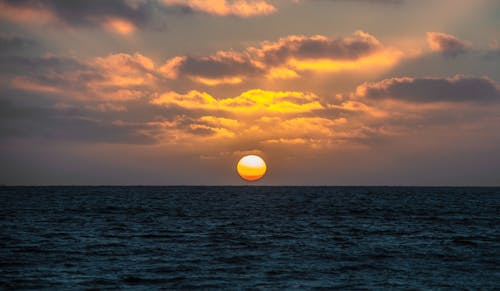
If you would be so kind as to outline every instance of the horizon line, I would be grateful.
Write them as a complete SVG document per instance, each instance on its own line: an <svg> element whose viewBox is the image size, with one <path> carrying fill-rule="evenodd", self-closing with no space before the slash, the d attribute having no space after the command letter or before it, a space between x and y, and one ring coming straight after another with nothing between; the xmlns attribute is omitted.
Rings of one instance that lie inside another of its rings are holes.
<svg viewBox="0 0 500 291"><path fill-rule="evenodd" d="M0 187L408 187L444 188L500 188L500 185L322 185L318 184L290 185L249 185L223 184L219 185L207 184L198 184L194 185L182 184L128 184L121 185L105 184L58 184L40 184L26 185L18 184L12 185L4 184L0 184Z"/></svg>

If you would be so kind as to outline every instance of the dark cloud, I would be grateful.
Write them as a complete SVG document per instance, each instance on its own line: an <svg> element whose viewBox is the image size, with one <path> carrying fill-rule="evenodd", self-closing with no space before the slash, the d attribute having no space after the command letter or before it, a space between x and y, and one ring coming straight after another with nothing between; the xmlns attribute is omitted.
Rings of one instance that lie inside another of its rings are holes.
<svg viewBox="0 0 500 291"><path fill-rule="evenodd" d="M367 83L359 87L357 91L359 96L371 99L394 99L414 103L439 102L460 102L481 103L500 102L500 93L499 86L491 79L484 77L466 77L458 75L452 78L393 78L373 83Z"/></svg>
<svg viewBox="0 0 500 291"><path fill-rule="evenodd" d="M73 25L85 25L94 24L110 17L116 17L123 18L138 26L146 24L150 19L155 9L161 8L157 1L134 1L112 0L101 1L99 0L73 0L69 1L63 0L1 0L0 3L12 7L47 11L53 14L56 18L65 23Z"/></svg>
<svg viewBox="0 0 500 291"><path fill-rule="evenodd" d="M484 58L487 60L496 60L500 58L500 49L496 48L498 49L492 49L488 51L484 54Z"/></svg>
<svg viewBox="0 0 500 291"><path fill-rule="evenodd" d="M354 60L372 53L381 47L379 43L372 35L359 31L352 37L331 39L321 36L306 37L302 36L292 36L282 39L277 43L262 48L260 52L264 57L265 62L269 64L279 64L285 62L288 58L307 59L321 59L323 58L345 60Z"/></svg>
<svg viewBox="0 0 500 291"><path fill-rule="evenodd" d="M39 44L34 40L22 37L16 36L0 35L0 54L4 54L19 53L20 51L24 51L31 50L39 48Z"/></svg>
<svg viewBox="0 0 500 291"><path fill-rule="evenodd" d="M0 56L0 73L5 74L18 74L24 76L40 76L49 73L49 72L60 73L71 71L87 69L88 66L72 58L58 57L37 57L15 56Z"/></svg>
<svg viewBox="0 0 500 291"><path fill-rule="evenodd" d="M312 0L314 1L333 2L354 2L352 3L361 2L373 4L400 4L404 3L404 0Z"/></svg>
<svg viewBox="0 0 500 291"><path fill-rule="evenodd" d="M209 78L219 78L228 76L243 75L254 75L263 71L257 67L248 59L244 60L234 58L227 56L229 57L205 57L201 58L193 57L186 57L179 69L179 73L194 76L199 76Z"/></svg>
<svg viewBox="0 0 500 291"><path fill-rule="evenodd" d="M130 55L126 54L112 54L102 58L96 58L92 60L80 61L74 58L69 58L52 56L44 57L0 56L0 76L10 87L26 91L36 91L68 99L93 99L122 101L141 98L151 93L155 83L160 76L153 69L154 65L151 60L139 54Z"/></svg>
<svg viewBox="0 0 500 291"><path fill-rule="evenodd" d="M41 91L48 88L53 88L65 91L69 94L68 90L75 90L84 94L86 91L86 86L89 82L103 80L104 78L100 72L81 62L73 58L55 57L35 57L13 56L0 57L0 76L4 79L9 82L11 86L28 90L34 90L26 85L28 83L37 85ZM54 92L49 89L49 93L53 94ZM73 77L69 78L70 73Z"/></svg>
<svg viewBox="0 0 500 291"><path fill-rule="evenodd" d="M16 137L25 138L40 137L55 140L80 141L112 143L145 144L157 142L154 136L155 127L144 123L114 123L95 112L76 107L61 108L57 108L53 106L43 106L23 105L15 104L7 100L0 100L0 138L7 138Z"/></svg>
<svg viewBox="0 0 500 291"><path fill-rule="evenodd" d="M254 17L261 15L268 15L276 12L276 7L271 4L268 0L246 0L230 1L206 0L202 1L196 0L162 0L163 4L181 9L188 12L200 12L220 16Z"/></svg>
<svg viewBox="0 0 500 291"><path fill-rule="evenodd" d="M460 40L454 36L448 34L436 32L427 32L427 39L428 43L432 50L440 52L445 56L450 57L455 57L466 52L466 51L469 46L465 41Z"/></svg>

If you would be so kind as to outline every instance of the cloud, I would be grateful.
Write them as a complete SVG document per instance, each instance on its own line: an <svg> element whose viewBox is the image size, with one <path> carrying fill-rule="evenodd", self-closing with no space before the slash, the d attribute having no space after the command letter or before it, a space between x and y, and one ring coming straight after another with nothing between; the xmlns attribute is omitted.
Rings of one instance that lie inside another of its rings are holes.
<svg viewBox="0 0 500 291"><path fill-rule="evenodd" d="M192 90L185 93L170 91L158 95L153 93L141 99L92 98L84 99L54 99L58 102L50 106L24 106L8 104L3 104L1 133L3 137L27 137L32 136L89 141L121 143L156 143L164 145L182 146L186 150L195 152L200 143L206 145L208 154L214 148L226 150L241 148L279 149L283 145L305 149L325 150L344 145L355 146L365 146L406 135L423 128L438 128L442 125L461 124L465 126L492 115L498 108L500 97L498 86L495 82L485 77L472 77L456 76L451 78L392 78L360 85L355 92L334 98L323 98L311 92L291 91L273 91L258 89L245 91L233 97L221 98L202 91ZM88 63L98 67L102 75L99 82L115 84L106 75L107 70L116 70L117 76L153 69L155 65L138 55L112 55ZM54 93L49 88L29 88L30 91L51 96L64 93L73 94L68 88Z"/></svg>
<svg viewBox="0 0 500 291"><path fill-rule="evenodd" d="M213 145L217 144L219 148L246 148L277 149L284 145L305 149L325 150L344 145L363 146L405 133L386 108L378 108L374 105L368 105L361 101L348 99L335 101L321 98L313 93L294 91L269 91L254 89L229 98L217 98L207 93L193 90L184 94L169 91L150 101L153 105L177 111L163 122L169 140L175 137L175 142L184 146L200 144Z"/></svg>
<svg viewBox="0 0 500 291"><path fill-rule="evenodd" d="M205 143L209 147L216 144L223 148L237 143L241 143L248 147L260 146L268 144L290 143L294 140L294 144L305 146L323 147L334 143L337 135L336 128L339 128L346 123L346 119L342 118L304 117L276 116L272 117L268 116L257 117L252 119L223 117L211 115L204 115L196 118L183 115L178 115L171 121L162 123L166 131L165 135L167 142L174 138L177 144L181 144L187 146L193 146ZM314 144L305 144L298 141L314 141Z"/></svg>
<svg viewBox="0 0 500 291"><path fill-rule="evenodd" d="M164 124L168 124L170 135L174 135L180 143L190 144L204 141L218 142L222 145L244 142L248 142L247 146L270 145L275 145L279 143L290 143L302 146L321 147L333 144L338 140L347 138L347 133L340 138L342 127L347 124L347 118L338 114L339 110L335 109L331 113L322 115L318 112L331 111L320 100L319 96L312 93L293 91L269 91L254 89L242 93L235 97L218 99L207 93L196 91L191 91L185 94L181 94L174 92L166 92L159 97L151 100L152 104L167 108L180 108L185 109ZM308 145L306 141L315 141Z"/></svg>
<svg viewBox="0 0 500 291"><path fill-rule="evenodd" d="M451 57L455 57L466 52L467 48L470 46L467 42L463 41L452 35L447 34L438 32L427 32L427 41L430 47L433 51L441 52L444 56Z"/></svg>
<svg viewBox="0 0 500 291"><path fill-rule="evenodd" d="M282 38L275 42L266 41L255 47L250 47L242 52L228 51L220 51L210 56L177 56L167 61L160 69L164 76L175 79L184 77L206 85L233 84L241 83L245 78L251 78L264 75L267 79L287 79L299 77L299 73L304 71L321 72L333 72L369 69L375 71L392 66L403 54L397 50L385 48L376 38L369 34L358 30L352 37L330 38L318 35L314 36L289 36Z"/></svg>
<svg viewBox="0 0 500 291"><path fill-rule="evenodd" d="M500 43L499 41L495 39L496 40L491 41L488 48L484 54L484 56L483 58L487 60L494 60L500 57Z"/></svg>
<svg viewBox="0 0 500 291"><path fill-rule="evenodd" d="M289 113L302 113L325 108L319 101L319 97L312 93L308 93L293 91L286 92L278 91L268 91L257 89L244 92L238 96L230 98L218 99L207 93L193 90L185 94L181 94L174 92L166 92L159 97L151 100L151 103L157 105L181 107L187 109L196 109L225 111L233 114L244 115L253 115L257 113L271 115Z"/></svg>
<svg viewBox="0 0 500 291"><path fill-rule="evenodd" d="M34 137L70 141L110 143L139 144L149 144L158 142L155 132L156 125L149 123L133 123L125 124L118 122L110 122L106 116L100 111L89 110L71 106L50 106L18 105L8 101L0 99L0 138L30 138Z"/></svg>
<svg viewBox="0 0 500 291"><path fill-rule="evenodd" d="M40 92L67 98L82 100L124 101L142 98L151 94L155 88L157 81L157 75L155 71L155 66L152 60L138 53L133 55L121 54L112 54L104 58L100 57L86 61L81 61L71 58L62 58L53 56L32 58L22 57L10 57L0 58L1 67L0 72L6 80L10 80L9 85L19 90Z"/></svg>
<svg viewBox="0 0 500 291"><path fill-rule="evenodd" d="M84 64L77 60L72 58L51 56L33 57L34 58L18 56L0 56L0 73L17 73L29 75L34 75L47 72L49 70L53 70L57 72L60 72L68 70L77 70L87 68Z"/></svg>
<svg viewBox="0 0 500 291"><path fill-rule="evenodd" d="M136 31L136 26L131 22L125 19L117 18L110 18L108 19L102 23L105 28L110 31L113 32L123 35L127 35L132 33Z"/></svg>
<svg viewBox="0 0 500 291"><path fill-rule="evenodd" d="M111 32L126 36L134 33L139 29L149 25L164 26L157 21L163 21L162 17L168 14L184 14L195 11L221 16L233 15L239 17L251 17L261 15L268 15L276 12L276 7L264 0L140 0L74 0L70 1L62 0L0 0L0 17L9 21L19 23L44 24L50 23L58 26L79 27L99 27Z"/></svg>
<svg viewBox="0 0 500 291"><path fill-rule="evenodd" d="M362 105L356 107L350 117L350 121L356 124L352 129L359 132L363 128L368 128L366 137L361 135L360 142L366 144L392 142L403 142L412 140L418 144L427 139L434 139L438 136L444 139L458 135L474 134L483 130L490 130L493 124L497 123L500 106L500 90L497 83L487 77L467 77L460 75L447 78L420 78L410 77L390 78L375 82L368 82L358 86L356 90L347 96L345 100L341 105L344 109L347 102L361 102ZM356 111L364 114L355 115ZM348 140L352 143L353 139ZM371 114L375 110L375 114Z"/></svg>
<svg viewBox="0 0 500 291"><path fill-rule="evenodd" d="M37 49L39 48L39 44L34 40L18 36L10 35L0 35L0 53L4 55L6 54L17 53L20 51L24 51L28 50Z"/></svg>
<svg viewBox="0 0 500 291"><path fill-rule="evenodd" d="M321 94L306 90L301 83L289 90L272 85L266 87L270 79L302 78L305 84L318 75L328 81L335 77L322 72L351 71L358 75L364 72L390 67L402 54L383 45L372 35L359 31L350 37L330 38L323 36L288 36L275 41L265 41L241 51L221 51L209 56L176 56L161 66L145 55L120 53L86 59L48 55L40 57L0 56L1 95L3 99L19 96L37 96L36 103L30 106L6 104L1 135L5 137L31 136L104 142L131 143L158 143L190 148L194 151L202 144L212 148L233 149L242 145L246 148L278 148L285 144L294 147L320 149L330 149L339 145L368 145L393 137L407 134L418 125L430 127L453 121L460 122L459 117L468 115L468 120L475 120L492 105L499 104L499 86L491 79L484 77L419 78L411 77L392 78L362 84L352 93L342 93L315 86ZM228 90L193 86L191 81L207 85L246 83ZM23 41L12 41L13 47Z"/></svg>
<svg viewBox="0 0 500 291"><path fill-rule="evenodd" d="M402 78L393 78L387 79L377 82L366 83L360 86L356 90L356 98L362 98L376 100L385 100L390 99L412 103L454 102L479 103L500 102L500 87L496 82L486 77L466 77L459 74L454 77L448 78L412 78L408 77Z"/></svg>
<svg viewBox="0 0 500 291"><path fill-rule="evenodd" d="M228 51L220 51L210 56L178 56L170 59L160 67L151 59L139 53L132 54L118 53L86 60L68 57L59 57L52 55L40 57L0 56L0 73L5 81L10 81L10 85L21 90L39 91L62 96L71 96L77 99L95 99L121 101L141 98L164 91L164 87L176 80L174 85L186 88L192 82L209 86L215 86L223 84L245 84L250 81L300 78L302 74L311 72L368 71L372 73L389 67L397 61L401 54L395 51L385 48L372 36L363 32L357 32L354 36L334 39L330 39L323 36L288 36L276 42L263 42L257 47L250 47L242 52Z"/></svg>
<svg viewBox="0 0 500 291"><path fill-rule="evenodd" d="M372 53L382 47L376 38L369 34L358 30L352 37L348 37L333 39L324 36L318 35L310 37L302 36L289 36L281 39L277 42L263 42L260 48L254 48L250 49L267 64L280 64L291 58L300 59L325 59L348 60L355 60Z"/></svg>
<svg viewBox="0 0 500 291"><path fill-rule="evenodd" d="M135 1L109 0L105 1L93 0L75 0L71 1L59 0L0 0L0 17L16 22L45 22L60 23L72 26L101 26L114 32L125 35L132 33L139 27L144 26L150 21L153 11L159 7L156 1L143 1L139 0Z"/></svg>
<svg viewBox="0 0 500 291"><path fill-rule="evenodd" d="M404 3L404 0L314 0L312 1L318 2L322 1L323 2L357 2L375 4L400 4Z"/></svg>
<svg viewBox="0 0 500 291"><path fill-rule="evenodd" d="M241 82L243 77L248 76L253 76L264 72L263 68L260 68L258 64L251 59L249 55L232 52L219 52L213 56L203 57L194 57L188 56L176 57L168 61L160 70L168 77L176 78L180 76L185 76L197 81L208 85L212 84L216 85L222 83L228 83L232 84Z"/></svg>
<svg viewBox="0 0 500 291"><path fill-rule="evenodd" d="M241 17L250 17L262 15L268 15L276 12L277 11L276 7L264 0L222 0L163 0L163 4L182 7L214 15L223 16L227 16L229 15Z"/></svg>

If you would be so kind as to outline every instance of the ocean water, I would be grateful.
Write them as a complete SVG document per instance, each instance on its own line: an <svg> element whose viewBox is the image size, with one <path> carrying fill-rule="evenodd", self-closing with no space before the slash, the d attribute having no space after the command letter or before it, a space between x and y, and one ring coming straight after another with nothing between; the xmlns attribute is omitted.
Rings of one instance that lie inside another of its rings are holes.
<svg viewBox="0 0 500 291"><path fill-rule="evenodd" d="M112 289L165 290L194 288L203 289L336 289L449 289L500 290L500 188L363 187L0 187L0 289L72 290L87 289Z"/></svg>

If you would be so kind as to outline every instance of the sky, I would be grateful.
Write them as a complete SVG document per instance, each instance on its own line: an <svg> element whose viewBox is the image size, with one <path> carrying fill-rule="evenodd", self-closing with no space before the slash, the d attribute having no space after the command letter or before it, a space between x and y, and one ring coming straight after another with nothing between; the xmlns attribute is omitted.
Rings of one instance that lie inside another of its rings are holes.
<svg viewBox="0 0 500 291"><path fill-rule="evenodd" d="M11 185L404 185L499 186L500 181L500 2L493 0L159 0L0 0L0 184ZM252 183L241 180L236 172L236 163L245 154L257 154L267 162L267 174L261 180Z"/></svg>

